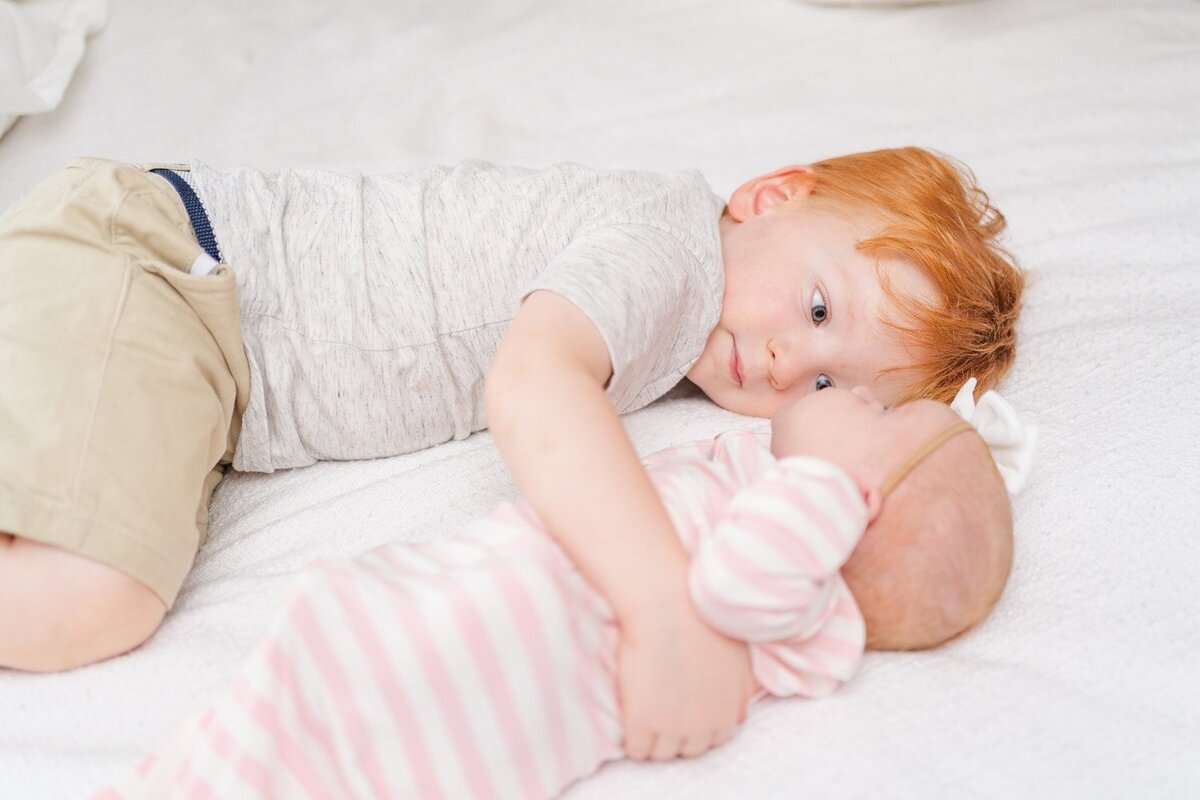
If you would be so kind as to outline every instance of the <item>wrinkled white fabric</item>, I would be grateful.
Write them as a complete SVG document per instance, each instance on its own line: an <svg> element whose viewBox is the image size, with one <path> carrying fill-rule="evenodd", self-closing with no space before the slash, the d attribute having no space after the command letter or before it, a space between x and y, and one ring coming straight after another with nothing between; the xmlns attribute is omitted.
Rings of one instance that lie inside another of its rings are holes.
<svg viewBox="0 0 1200 800"><path fill-rule="evenodd" d="M47 112L58 105L84 53L87 37L104 27L108 11L107 0L43 0L18 4L9 0L0 0L0 136L15 120L17 115Z"/></svg>

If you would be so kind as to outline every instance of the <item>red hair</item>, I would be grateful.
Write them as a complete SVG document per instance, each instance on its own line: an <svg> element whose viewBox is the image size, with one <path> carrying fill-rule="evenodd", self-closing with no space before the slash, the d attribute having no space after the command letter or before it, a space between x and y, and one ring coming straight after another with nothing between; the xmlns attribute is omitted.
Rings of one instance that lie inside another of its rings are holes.
<svg viewBox="0 0 1200 800"><path fill-rule="evenodd" d="M893 289L881 272L883 289L904 318L884 320L919 357L915 363L893 369L912 373L903 400L923 397L949 402L968 377L978 378L978 393L995 386L1011 367L1016 351L1016 327L1025 281L1024 275L997 240L1007 223L965 165L922 148L908 147L841 156L813 164L811 199L851 213L866 211L883 224L876 235L858 242L857 249L868 254L898 256L916 265L933 283L941 299L938 305L928 305Z"/></svg>

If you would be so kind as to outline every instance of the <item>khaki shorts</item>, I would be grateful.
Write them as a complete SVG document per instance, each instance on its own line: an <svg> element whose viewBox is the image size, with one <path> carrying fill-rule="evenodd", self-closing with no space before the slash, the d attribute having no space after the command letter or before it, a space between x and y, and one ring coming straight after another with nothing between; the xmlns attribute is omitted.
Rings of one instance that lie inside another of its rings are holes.
<svg viewBox="0 0 1200 800"><path fill-rule="evenodd" d="M135 166L96 159L79 159L40 185L0 217L0 530L55 546L115 567L149 586L170 607L206 536L209 499L233 453L250 382L241 336L234 276L225 266L205 277L187 272L201 251L180 198L166 180Z"/></svg>

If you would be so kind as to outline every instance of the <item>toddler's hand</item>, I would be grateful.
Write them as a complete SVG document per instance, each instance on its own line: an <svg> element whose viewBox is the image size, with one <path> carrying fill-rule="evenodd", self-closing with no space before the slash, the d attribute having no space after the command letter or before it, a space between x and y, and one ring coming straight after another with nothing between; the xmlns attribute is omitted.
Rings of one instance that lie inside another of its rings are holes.
<svg viewBox="0 0 1200 800"><path fill-rule="evenodd" d="M670 607L659 607L635 619L623 621L618 652L618 685L625 735L624 750L631 759L669 760L679 756L693 757L728 740L745 717L747 705L756 690L747 644L718 634L697 617L685 595Z"/></svg>

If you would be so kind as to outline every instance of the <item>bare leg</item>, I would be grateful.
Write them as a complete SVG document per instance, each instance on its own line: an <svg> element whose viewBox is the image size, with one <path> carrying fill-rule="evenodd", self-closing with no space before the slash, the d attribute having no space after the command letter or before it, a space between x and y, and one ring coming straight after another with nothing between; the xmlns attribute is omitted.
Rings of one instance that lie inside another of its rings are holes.
<svg viewBox="0 0 1200 800"><path fill-rule="evenodd" d="M121 654L143 643L157 628L166 612L165 604L148 587L116 569L56 547L0 532L0 667L46 672L70 669Z"/></svg>

